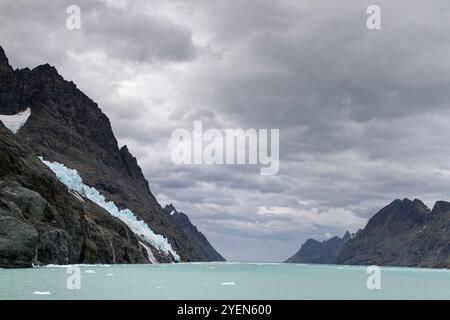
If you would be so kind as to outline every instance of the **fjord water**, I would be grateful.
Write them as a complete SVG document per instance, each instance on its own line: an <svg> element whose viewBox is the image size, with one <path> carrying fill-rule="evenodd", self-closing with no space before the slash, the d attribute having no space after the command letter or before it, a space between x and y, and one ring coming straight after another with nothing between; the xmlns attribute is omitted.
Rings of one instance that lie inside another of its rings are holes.
<svg viewBox="0 0 450 320"><path fill-rule="evenodd" d="M69 290L66 285L68 274L65 266L51 266L28 269L0 269L0 299L450 299L450 270L381 267L381 290L369 290L366 285L368 276L366 267L355 266L247 263L193 263L188 264L122 265L81 265L81 288L77 290Z"/></svg>

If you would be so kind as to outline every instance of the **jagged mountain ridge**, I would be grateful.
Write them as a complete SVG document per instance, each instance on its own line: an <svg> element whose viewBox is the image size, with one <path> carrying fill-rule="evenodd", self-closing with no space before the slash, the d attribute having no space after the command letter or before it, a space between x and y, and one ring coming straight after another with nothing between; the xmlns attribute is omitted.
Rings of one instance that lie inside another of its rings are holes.
<svg viewBox="0 0 450 320"><path fill-rule="evenodd" d="M79 90L73 82L68 82L61 77L55 68L47 64L31 69L13 70L2 48L0 46L0 114L15 114L29 108L31 109L31 116L15 137L38 155L49 161L61 163L78 171L84 183L95 188L109 200L114 202L120 209L130 209L157 233L166 237L183 261L198 261L202 255L189 245L189 241L166 214L153 195L137 161L125 146L119 149L117 141L114 136L109 119L92 100Z"/></svg>
<svg viewBox="0 0 450 320"><path fill-rule="evenodd" d="M309 239L301 246L300 250L291 257L284 262L289 263L300 263L323 264L335 264L339 253L343 245L354 236L348 230L342 238L335 236L327 240L320 242L314 239Z"/></svg>
<svg viewBox="0 0 450 320"><path fill-rule="evenodd" d="M165 206L164 210L170 217L174 222L178 228L182 231L189 240L190 246L195 248L194 251L201 253L201 257L198 261L226 261L216 250L209 242L205 236L198 230L196 226L192 224L188 216L181 212L177 211L173 204L168 204L170 205Z"/></svg>
<svg viewBox="0 0 450 320"><path fill-rule="evenodd" d="M450 268L450 203L443 201L436 202L431 211L420 199L411 200L406 198L402 200L397 199L377 212L368 222L364 229L360 230L350 237L346 234L347 241L343 241L341 238L335 237L327 241L321 242L311 239L305 242L300 250L285 262L298 263L327 263L349 265L370 265L438 268Z"/></svg>
<svg viewBox="0 0 450 320"><path fill-rule="evenodd" d="M450 268L450 202L438 201L431 210L421 201L417 199L413 200L405 199L401 200L397 199L382 209L370 219L365 228L343 246L337 260L338 264L379 265L440 268Z"/></svg>

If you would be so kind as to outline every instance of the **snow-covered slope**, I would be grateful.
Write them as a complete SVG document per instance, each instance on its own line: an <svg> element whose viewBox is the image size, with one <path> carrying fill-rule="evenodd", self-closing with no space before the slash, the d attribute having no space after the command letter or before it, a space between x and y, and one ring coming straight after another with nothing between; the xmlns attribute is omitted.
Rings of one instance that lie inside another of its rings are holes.
<svg viewBox="0 0 450 320"><path fill-rule="evenodd" d="M119 210L113 201L106 201L105 197L94 188L84 184L77 170L68 168L62 164L55 162L49 162L40 157L40 160L50 168L55 173L57 177L63 184L67 186L69 190L74 191L87 198L106 210L112 215L123 221L137 236L142 238L156 248L162 251L167 255L170 253L176 261L180 261L180 258L166 238L164 236L154 233L144 221L137 219L135 214L130 209ZM149 255L149 260L155 260L155 257Z"/></svg>
<svg viewBox="0 0 450 320"><path fill-rule="evenodd" d="M15 134L19 131L21 127L25 124L31 114L31 110L32 109L28 108L26 110L17 114L13 115L4 115L0 114L0 121L11 131Z"/></svg>

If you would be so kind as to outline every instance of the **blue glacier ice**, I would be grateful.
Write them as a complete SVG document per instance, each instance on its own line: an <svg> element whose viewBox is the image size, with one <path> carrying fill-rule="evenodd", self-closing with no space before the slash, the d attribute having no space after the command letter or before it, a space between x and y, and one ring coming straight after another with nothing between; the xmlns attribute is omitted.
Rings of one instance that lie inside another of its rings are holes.
<svg viewBox="0 0 450 320"><path fill-rule="evenodd" d="M97 190L84 184L77 170L68 168L63 164L56 162L50 162L43 159L43 157L38 158L53 171L57 177L69 190L74 191L87 198L106 210L112 215L123 221L138 237L142 238L156 248L162 251L166 254L171 254L177 262L181 259L164 236L154 233L144 221L138 220L135 214L130 209L119 210L113 201L106 201L105 197Z"/></svg>

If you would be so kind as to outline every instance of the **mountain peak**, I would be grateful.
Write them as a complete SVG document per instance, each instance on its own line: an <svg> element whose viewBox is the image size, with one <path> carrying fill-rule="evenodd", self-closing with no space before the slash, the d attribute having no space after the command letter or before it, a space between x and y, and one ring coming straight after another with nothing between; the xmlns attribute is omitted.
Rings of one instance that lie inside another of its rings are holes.
<svg viewBox="0 0 450 320"><path fill-rule="evenodd" d="M353 235L347 230L343 237L341 238L345 241L349 241L348 240L352 239Z"/></svg>
<svg viewBox="0 0 450 320"><path fill-rule="evenodd" d="M178 213L176 209L172 203L169 203L171 204L165 206L164 209L164 211L168 214L173 215L174 213Z"/></svg>
<svg viewBox="0 0 450 320"><path fill-rule="evenodd" d="M0 72L5 71L3 70L13 71L12 67L10 66L9 61L3 48L0 45Z"/></svg>
<svg viewBox="0 0 450 320"><path fill-rule="evenodd" d="M41 74L45 75L60 76L56 68L53 66L47 63L46 64L40 65L34 68L32 71Z"/></svg>
<svg viewBox="0 0 450 320"><path fill-rule="evenodd" d="M365 229L366 232L373 230L376 228L381 228L389 231L393 234L397 233L401 230L408 229L416 225L421 225L426 220L430 210L423 202L417 199L413 201L407 198L403 199L404 200L397 199L392 202L383 208L370 219Z"/></svg>
<svg viewBox="0 0 450 320"><path fill-rule="evenodd" d="M216 250L209 242L205 236L201 233L195 225L193 225L189 218L185 213L177 211L174 205L171 203L164 207L164 212L169 215L171 219L175 224L177 228L183 232L189 241L191 249L195 251L201 257L198 261L226 261Z"/></svg>
<svg viewBox="0 0 450 320"><path fill-rule="evenodd" d="M331 264L335 263L340 250L343 245L351 238L351 234L347 231L343 238L336 236L324 241L320 242L314 239L309 239L301 246L300 250L291 257L284 262L291 263L308 263Z"/></svg>
<svg viewBox="0 0 450 320"><path fill-rule="evenodd" d="M436 217L434 216L439 216L450 211L450 203L445 201L437 201L433 207L432 211L431 212L431 216Z"/></svg>

